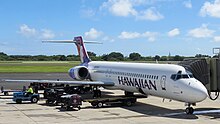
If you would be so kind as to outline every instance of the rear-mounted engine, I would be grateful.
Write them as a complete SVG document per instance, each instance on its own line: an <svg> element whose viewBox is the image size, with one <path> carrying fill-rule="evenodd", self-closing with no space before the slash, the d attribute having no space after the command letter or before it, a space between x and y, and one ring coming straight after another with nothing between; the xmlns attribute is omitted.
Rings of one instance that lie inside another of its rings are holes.
<svg viewBox="0 0 220 124"><path fill-rule="evenodd" d="M75 67L74 67L70 69L69 70L69 76L73 78L73 79L80 80L84 80L89 78L89 72L87 67L83 66L77 66Z"/></svg>

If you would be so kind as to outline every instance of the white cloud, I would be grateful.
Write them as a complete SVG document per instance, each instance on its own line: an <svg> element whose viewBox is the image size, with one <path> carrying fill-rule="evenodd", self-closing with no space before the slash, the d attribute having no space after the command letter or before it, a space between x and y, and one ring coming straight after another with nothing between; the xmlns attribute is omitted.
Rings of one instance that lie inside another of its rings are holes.
<svg viewBox="0 0 220 124"><path fill-rule="evenodd" d="M220 36L216 36L213 38L215 42L220 42Z"/></svg>
<svg viewBox="0 0 220 124"><path fill-rule="evenodd" d="M201 9L200 10L200 15L202 16L206 16L207 15L213 17L220 18L220 0L215 0L213 3L209 2L205 2Z"/></svg>
<svg viewBox="0 0 220 124"><path fill-rule="evenodd" d="M176 36L180 34L180 32L178 28L174 28L174 29L168 32L168 36L171 37L172 37Z"/></svg>
<svg viewBox="0 0 220 124"><path fill-rule="evenodd" d="M90 40L94 40L101 36L103 33L101 31L97 31L95 28L91 28L89 31L84 33L86 39Z"/></svg>
<svg viewBox="0 0 220 124"><path fill-rule="evenodd" d="M152 7L144 11L140 11L139 14L135 17L139 20L147 20L156 21L164 18L164 16L159 13L156 9L157 8Z"/></svg>
<svg viewBox="0 0 220 124"><path fill-rule="evenodd" d="M113 14L114 15L119 16L123 16L125 17L131 15L136 15L137 12L136 11L133 7L133 5L130 0L109 0L108 2L104 2L102 6L102 7L107 8L108 8L109 12Z"/></svg>
<svg viewBox="0 0 220 124"><path fill-rule="evenodd" d="M156 39L156 35L159 33L154 32L150 32L148 31L143 33L133 32L128 32L125 31L121 32L121 33L118 37L121 39L128 39L143 38L147 38L149 42L150 41L155 41Z"/></svg>
<svg viewBox="0 0 220 124"><path fill-rule="evenodd" d="M192 5L191 0L187 0L189 1L184 1L183 4L185 7L191 9L192 7Z"/></svg>
<svg viewBox="0 0 220 124"><path fill-rule="evenodd" d="M27 25L26 24L22 24L19 28L19 33L20 33L25 36L27 37L31 37L36 35L37 33L36 29L32 28L31 28Z"/></svg>
<svg viewBox="0 0 220 124"><path fill-rule="evenodd" d="M215 31L213 30L208 29L207 27L208 26L203 24L201 27L193 29L188 32L188 35L196 38L203 38L212 37L212 36Z"/></svg>
<svg viewBox="0 0 220 124"><path fill-rule="evenodd" d="M142 6L148 3L148 1L146 0L109 0L106 2L104 2L100 8L101 10L105 8L106 9L112 14L116 16L127 17L133 17L138 20L145 20L156 21L164 18L164 16L158 11L157 11L155 7L153 7L146 9L137 10L136 7L141 8L145 8Z"/></svg>
<svg viewBox="0 0 220 124"><path fill-rule="evenodd" d="M55 37L55 35L52 31L48 29L44 29L38 30L34 28L30 28L28 25L24 24L23 24L19 27L19 31L18 32L22 35L29 38L32 37L30 38L45 39L50 39Z"/></svg>
<svg viewBox="0 0 220 124"><path fill-rule="evenodd" d="M156 36L159 34L156 32L150 32L148 31L144 33L143 32L142 37L147 37L149 41L153 42L154 41L156 40Z"/></svg>
<svg viewBox="0 0 220 124"><path fill-rule="evenodd" d="M41 32L40 36L41 35L40 37L43 39L51 39L55 37L55 34L50 30L46 29L42 29Z"/></svg>
<svg viewBox="0 0 220 124"><path fill-rule="evenodd" d="M121 32L121 33L118 37L121 39L131 39L138 38L142 35L140 33L136 32L128 32L125 31Z"/></svg>

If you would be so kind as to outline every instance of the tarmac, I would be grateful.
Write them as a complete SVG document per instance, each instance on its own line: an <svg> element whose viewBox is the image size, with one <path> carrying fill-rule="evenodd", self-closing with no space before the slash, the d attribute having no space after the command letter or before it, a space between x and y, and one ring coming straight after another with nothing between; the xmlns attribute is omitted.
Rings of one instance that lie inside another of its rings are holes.
<svg viewBox="0 0 220 124"><path fill-rule="evenodd" d="M131 107L127 107L119 105L110 106L106 106L102 108L93 108L90 104L84 101L82 107L81 105L82 110L75 109L71 111L67 111L63 110L60 106L49 106L45 104L45 100L41 99L37 104L33 104L28 102L25 102L21 104L17 104L11 100L12 96L5 96L2 94L0 94L0 124L10 124L14 123L37 124L59 123L66 124L72 123L77 124L115 124L113 123L122 124L146 124L150 123L159 124L197 124L208 124L206 123L220 124L220 99L213 101L208 98L204 101L199 103L194 107L195 111L193 115L188 115L184 112L186 107L183 102L171 101L167 99L163 101L163 99L161 98L150 96L148 98L144 98L138 99L137 103ZM113 95L122 95L124 91L116 90L108 90L104 89L103 92L104 94ZM35 77L37 73L26 76L29 79ZM10 77L11 74L5 74L4 76ZM39 77L46 74L37 74ZM58 73L55 77L59 77ZM14 77L21 75L19 74ZM25 76L22 78L25 79ZM47 78L48 76L43 77Z"/></svg>

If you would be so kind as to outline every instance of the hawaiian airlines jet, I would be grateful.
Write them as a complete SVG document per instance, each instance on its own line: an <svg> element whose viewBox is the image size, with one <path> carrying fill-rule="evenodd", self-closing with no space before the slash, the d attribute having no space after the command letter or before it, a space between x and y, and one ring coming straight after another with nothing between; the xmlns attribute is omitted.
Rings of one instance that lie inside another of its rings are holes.
<svg viewBox="0 0 220 124"><path fill-rule="evenodd" d="M81 64L70 69L69 70L69 76L74 79L72 81L40 80L5 80L8 81L13 81L36 82L59 83L85 85L102 86L106 88L113 89L118 89L126 91L127 94L136 92L139 93L175 100L187 103L188 107L185 110L187 114L192 114L195 110L190 106L195 104L195 103L203 101L208 95L207 90L201 82L194 78L190 72L187 72L185 68L181 66L172 64L161 64L139 63L115 62L91 61L87 53L83 40L81 36L73 38L73 40L57 41L46 41L44 42L67 43L75 43L81 60Z"/></svg>

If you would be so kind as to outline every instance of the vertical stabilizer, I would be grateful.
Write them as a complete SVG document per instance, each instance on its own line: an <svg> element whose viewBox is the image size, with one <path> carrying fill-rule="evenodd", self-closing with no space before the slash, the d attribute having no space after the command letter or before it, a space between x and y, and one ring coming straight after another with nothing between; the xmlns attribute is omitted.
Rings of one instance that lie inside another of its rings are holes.
<svg viewBox="0 0 220 124"><path fill-rule="evenodd" d="M83 40L81 36L77 36L79 37L74 37L74 40L77 47L78 53L80 57L81 62L83 63L87 63L91 61L91 60L88 55L86 48L85 48Z"/></svg>

